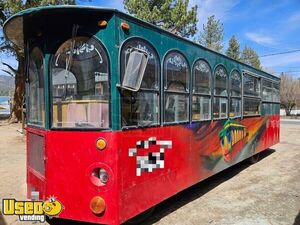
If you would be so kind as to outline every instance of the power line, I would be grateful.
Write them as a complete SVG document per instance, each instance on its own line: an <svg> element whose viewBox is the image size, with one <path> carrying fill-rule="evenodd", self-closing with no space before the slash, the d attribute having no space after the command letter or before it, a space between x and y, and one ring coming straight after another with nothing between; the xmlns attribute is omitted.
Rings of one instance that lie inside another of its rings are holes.
<svg viewBox="0 0 300 225"><path fill-rule="evenodd" d="M282 52L267 54L259 56L260 58L265 57L279 55L288 54L296 52L300 52L300 49L297 49L293 50Z"/></svg>
<svg viewBox="0 0 300 225"><path fill-rule="evenodd" d="M283 71L279 73L288 73L286 74L291 73L300 73L300 71Z"/></svg>

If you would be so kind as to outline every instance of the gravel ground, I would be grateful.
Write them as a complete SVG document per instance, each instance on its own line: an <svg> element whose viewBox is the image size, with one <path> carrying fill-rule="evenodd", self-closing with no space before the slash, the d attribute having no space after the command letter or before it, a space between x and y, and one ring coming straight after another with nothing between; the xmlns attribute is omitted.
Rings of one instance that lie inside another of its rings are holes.
<svg viewBox="0 0 300 225"><path fill-rule="evenodd" d="M246 225L300 225L300 126L300 122L284 122L281 126L281 143L274 146L263 153L260 161L254 165L250 165L246 162L240 163L186 190L158 205L153 215L146 221L142 224L148 225L152 224L163 225ZM25 180L25 138L16 130L20 129L20 124L7 125L6 123L0 121L0 199L9 197L13 197L19 200L25 199ZM5 216L4 218L0 216L0 225L6 224L10 225L31 224L28 222L19 222L17 216Z"/></svg>

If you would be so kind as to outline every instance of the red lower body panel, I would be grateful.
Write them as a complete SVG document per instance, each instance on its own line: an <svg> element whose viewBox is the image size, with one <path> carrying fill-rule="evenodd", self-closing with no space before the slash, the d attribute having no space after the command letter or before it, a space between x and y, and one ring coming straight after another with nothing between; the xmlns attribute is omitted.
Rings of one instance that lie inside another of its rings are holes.
<svg viewBox="0 0 300 225"><path fill-rule="evenodd" d="M246 118L242 120L229 120L213 121L184 125L180 125L149 129L128 131L122 133L122 139L123 143L120 158L120 184L121 188L120 192L121 198L120 221L123 222L135 215L157 204L165 199L194 184L245 159L279 142L279 116L256 117ZM158 156L161 151L163 148L163 164ZM161 145L162 143L169 144L166 142L171 142L171 147ZM139 174L139 167L144 168Z"/></svg>
<svg viewBox="0 0 300 225"><path fill-rule="evenodd" d="M52 196L56 197L65 207L59 217L76 220L105 224L119 224L125 221L192 185L275 144L279 141L279 116L269 116L267 117L254 117L241 120L225 120L204 122L186 125L178 125L154 128L111 132L48 131L39 131L28 127L28 137L34 133L45 139L37 148L44 149L44 176L40 171L41 164L35 166L32 160L27 161L28 165L27 179L28 183L28 193L29 197L32 190L39 192L42 199ZM108 173L109 179L106 185L100 186L95 185L92 180L92 172L94 168L104 168ZM106 208L104 213L97 216L90 209L90 201L95 196L100 196L105 200ZM101 137L107 141L107 147L101 151L96 148L96 140ZM28 144L28 158L30 158L30 152L34 145Z"/></svg>

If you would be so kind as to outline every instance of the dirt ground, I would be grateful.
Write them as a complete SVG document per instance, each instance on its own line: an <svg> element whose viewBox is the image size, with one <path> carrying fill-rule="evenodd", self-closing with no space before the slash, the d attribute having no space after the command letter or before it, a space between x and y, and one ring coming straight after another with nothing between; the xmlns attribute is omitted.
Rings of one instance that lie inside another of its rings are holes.
<svg viewBox="0 0 300 225"><path fill-rule="evenodd" d="M250 165L246 162L240 163L186 190L158 205L153 215L146 221L142 224L148 225L152 224L161 225L255 225L300 225L300 122L283 122L281 126L281 143L274 146L263 153L260 161L254 165ZM19 200L25 199L26 186L25 167L25 138L16 130L20 129L20 124L8 125L2 121L0 124L0 199L7 198L15 198ZM4 216L4 218L0 216L0 224L15 225L25 224L29 225L32 223L26 222L19 222L17 216Z"/></svg>

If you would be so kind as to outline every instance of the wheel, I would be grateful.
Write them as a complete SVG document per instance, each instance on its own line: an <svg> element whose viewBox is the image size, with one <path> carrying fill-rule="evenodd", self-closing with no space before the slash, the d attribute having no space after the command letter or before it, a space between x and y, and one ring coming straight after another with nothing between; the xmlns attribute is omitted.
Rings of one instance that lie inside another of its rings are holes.
<svg viewBox="0 0 300 225"><path fill-rule="evenodd" d="M249 158L248 157L248 161L250 164L254 164L258 162L259 160L260 153L258 153L254 155Z"/></svg>
<svg viewBox="0 0 300 225"><path fill-rule="evenodd" d="M140 224L151 216L155 210L155 206L151 208L136 216L128 221L126 224L132 224L132 225L136 224L136 225Z"/></svg>

